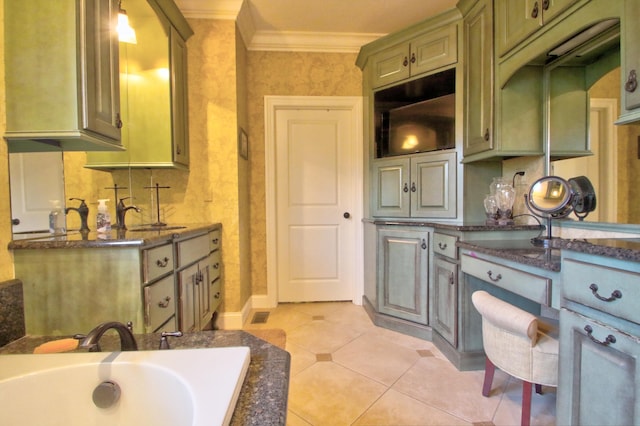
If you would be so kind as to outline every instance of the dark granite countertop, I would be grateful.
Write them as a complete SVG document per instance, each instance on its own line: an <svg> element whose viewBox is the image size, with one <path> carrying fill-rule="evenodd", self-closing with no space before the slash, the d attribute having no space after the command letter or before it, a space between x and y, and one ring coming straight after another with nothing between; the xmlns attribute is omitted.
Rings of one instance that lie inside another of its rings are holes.
<svg viewBox="0 0 640 426"><path fill-rule="evenodd" d="M505 226L487 225L483 222L444 222L417 220L389 219L374 219L372 220L364 220L377 225L394 225L403 226L430 227L438 229L464 232L493 231L538 231L545 228L539 225L515 225Z"/></svg>
<svg viewBox="0 0 640 426"><path fill-rule="evenodd" d="M112 229L109 233L99 234L93 231L82 233L78 231L70 231L60 236L55 236L48 234L26 234L15 236L8 246L9 250L30 249L69 248L93 248L145 246L151 246L207 232L220 224L181 224L161 227L144 226L134 227L124 231Z"/></svg>
<svg viewBox="0 0 640 426"><path fill-rule="evenodd" d="M248 346L250 348L251 356L249 367L230 425L258 425L263 426L284 425L286 421L288 392L291 357L289 353L261 339L243 331L218 330L186 333L180 338L168 338L172 349ZM58 336L49 337L43 336L34 337L26 336L0 348L0 354L17 354L32 353L35 347L45 342L62 338ZM154 350L158 348L161 334L135 335L140 350ZM119 343L116 336L105 335L101 340L102 351L112 351L119 350Z"/></svg>
<svg viewBox="0 0 640 426"><path fill-rule="evenodd" d="M493 240L461 241L457 242L458 247L476 252L483 253L524 264L553 271L561 271L561 254L563 250L568 250L588 254L603 256L627 261L640 262L640 238L625 239L619 238L600 238L596 239L554 239L553 249L536 246L529 240Z"/></svg>
<svg viewBox="0 0 640 426"><path fill-rule="evenodd" d="M534 246L530 240L482 240L480 241L460 241L456 243L458 247L472 251L486 254L528 265L556 272L560 270L561 254L561 250Z"/></svg>

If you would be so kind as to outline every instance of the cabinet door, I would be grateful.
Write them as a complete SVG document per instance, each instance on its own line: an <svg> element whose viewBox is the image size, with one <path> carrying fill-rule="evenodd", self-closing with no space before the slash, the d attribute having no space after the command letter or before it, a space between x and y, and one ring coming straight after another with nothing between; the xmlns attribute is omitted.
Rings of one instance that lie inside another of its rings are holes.
<svg viewBox="0 0 640 426"><path fill-rule="evenodd" d="M80 92L84 113L82 117L83 128L119 141L122 124L120 116L119 73L119 44L117 32L113 30L118 20L119 0L110 0L90 1L86 0L79 3L84 6L83 10L85 22L81 36L81 46L86 47L81 50L80 63L83 79L82 83L83 87Z"/></svg>
<svg viewBox="0 0 640 426"><path fill-rule="evenodd" d="M186 332L197 330L199 327L199 319L197 310L199 294L198 289L199 277L198 264L195 264L179 272L179 326L181 331Z"/></svg>
<svg viewBox="0 0 640 426"><path fill-rule="evenodd" d="M411 201L411 216L418 217L456 218L456 173L455 152L450 153L417 155L411 158L411 181L410 185Z"/></svg>
<svg viewBox="0 0 640 426"><path fill-rule="evenodd" d="M639 337L624 333L566 309L562 308L560 312L560 358L558 392L557 417L558 424L589 425L631 425L640 423L640 367L638 363L640 352ZM591 330L591 335L584 329L588 326ZM607 342L612 337L616 342Z"/></svg>
<svg viewBox="0 0 640 426"><path fill-rule="evenodd" d="M464 73L465 85L464 89L465 103L465 132L463 154L468 155L493 149L493 42L492 38L493 34L492 0L482 0L475 5L464 19L464 35L465 69Z"/></svg>
<svg viewBox="0 0 640 426"><path fill-rule="evenodd" d="M496 26L496 46L500 57L543 25L543 16L541 4L543 0L522 0L518 1L508 0L495 0Z"/></svg>
<svg viewBox="0 0 640 426"><path fill-rule="evenodd" d="M211 319L212 312L211 307L211 300L210 295L211 291L210 280L210 266L207 258L198 264L199 280L197 284L198 298L198 316L199 322L198 329L201 330L205 328Z"/></svg>
<svg viewBox="0 0 640 426"><path fill-rule="evenodd" d="M436 256L434 260L433 307L433 328L445 339L455 347L457 347L457 293L458 283L457 264Z"/></svg>
<svg viewBox="0 0 640 426"><path fill-rule="evenodd" d="M410 76L409 59L409 44L401 44L387 49L374 55L371 59L371 84L373 88L379 87L405 79Z"/></svg>
<svg viewBox="0 0 640 426"><path fill-rule="evenodd" d="M430 232L426 231L408 231L383 229L378 232L378 290L379 312L423 324L428 324L428 307L429 245Z"/></svg>
<svg viewBox="0 0 640 426"><path fill-rule="evenodd" d="M413 76L434 70L457 62L457 25L451 24L434 30L422 36L417 38L411 42L410 71L411 75Z"/></svg>
<svg viewBox="0 0 640 426"><path fill-rule="evenodd" d="M622 19L623 31L622 51L623 57L623 79L622 86L624 101L624 107L628 112L640 107L640 87L638 87L638 81L640 78L640 44L637 39L637 23L640 18L640 2L631 0L625 1L625 16L627 19Z"/></svg>
<svg viewBox="0 0 640 426"><path fill-rule="evenodd" d="M170 39L171 73L171 92L172 96L171 100L172 116L173 162L187 166L189 165L189 151L188 112L187 67L187 50L185 41L179 34L175 28L171 26Z"/></svg>
<svg viewBox="0 0 640 426"><path fill-rule="evenodd" d="M410 179L409 175L410 169L410 159L406 158L390 158L382 160L376 160L373 164L372 172L373 176L372 212L373 216L406 217L410 216L410 188L409 190Z"/></svg>

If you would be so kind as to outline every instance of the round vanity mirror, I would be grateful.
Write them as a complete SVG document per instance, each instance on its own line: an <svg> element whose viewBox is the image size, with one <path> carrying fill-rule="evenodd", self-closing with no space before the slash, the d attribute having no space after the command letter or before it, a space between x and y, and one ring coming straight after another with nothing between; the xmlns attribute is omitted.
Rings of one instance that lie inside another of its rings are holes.
<svg viewBox="0 0 640 426"><path fill-rule="evenodd" d="M574 210L580 221L596 208L596 199L594 190L589 180L583 176L575 177L567 181L557 176L546 176L534 182L525 198L525 203L530 211L536 216L547 219L547 237L538 237L531 240L536 245L552 246L553 239L551 229L551 220L566 217Z"/></svg>
<svg viewBox="0 0 640 426"><path fill-rule="evenodd" d="M569 183L565 180L556 176L548 176L537 180L531 187L528 196L528 202L532 208L543 214L545 213L555 217L563 217L569 214L573 207L571 203L572 199L572 192Z"/></svg>

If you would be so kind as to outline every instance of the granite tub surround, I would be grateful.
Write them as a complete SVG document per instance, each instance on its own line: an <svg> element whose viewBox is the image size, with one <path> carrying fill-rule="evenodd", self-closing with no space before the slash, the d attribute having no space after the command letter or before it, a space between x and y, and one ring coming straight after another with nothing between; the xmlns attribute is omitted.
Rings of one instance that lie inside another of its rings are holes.
<svg viewBox="0 0 640 426"><path fill-rule="evenodd" d="M286 421L290 366L291 358L289 353L255 336L243 331L225 331L220 330L191 333L185 333L182 337L168 338L172 349L227 347L245 346L250 348L251 356L250 365L230 424L239 426L252 425L268 426L275 425L285 425ZM0 354L15 354L32 353L34 348L45 342L62 338L58 336L53 337L39 336L26 336L0 348ZM144 334L135 336L140 350L157 350L160 340L160 334ZM105 335L101 341L103 352L120 350L117 335Z"/></svg>
<svg viewBox="0 0 640 426"><path fill-rule="evenodd" d="M23 296L23 286L20 280L14 279L0 283L0 347L25 335L24 301Z"/></svg>
<svg viewBox="0 0 640 426"><path fill-rule="evenodd" d="M93 230L87 233L82 233L78 231L70 231L63 235L48 235L35 238L13 239L7 247L11 250L29 249L68 248L94 248L136 246L143 246L166 242L196 234L208 232L220 224L177 224L152 230L136 231L136 226L123 231L114 229L107 233L98 233ZM144 229L151 228L145 225Z"/></svg>

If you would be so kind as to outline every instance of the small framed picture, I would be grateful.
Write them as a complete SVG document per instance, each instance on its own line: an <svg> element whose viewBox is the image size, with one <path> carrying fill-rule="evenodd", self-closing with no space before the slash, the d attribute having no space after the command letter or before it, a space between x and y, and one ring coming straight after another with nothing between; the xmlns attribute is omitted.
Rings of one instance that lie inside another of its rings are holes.
<svg viewBox="0 0 640 426"><path fill-rule="evenodd" d="M242 158L247 159L248 159L248 154L249 150L248 143L248 137L245 131L241 128L239 128L238 135L238 148L239 154Z"/></svg>

